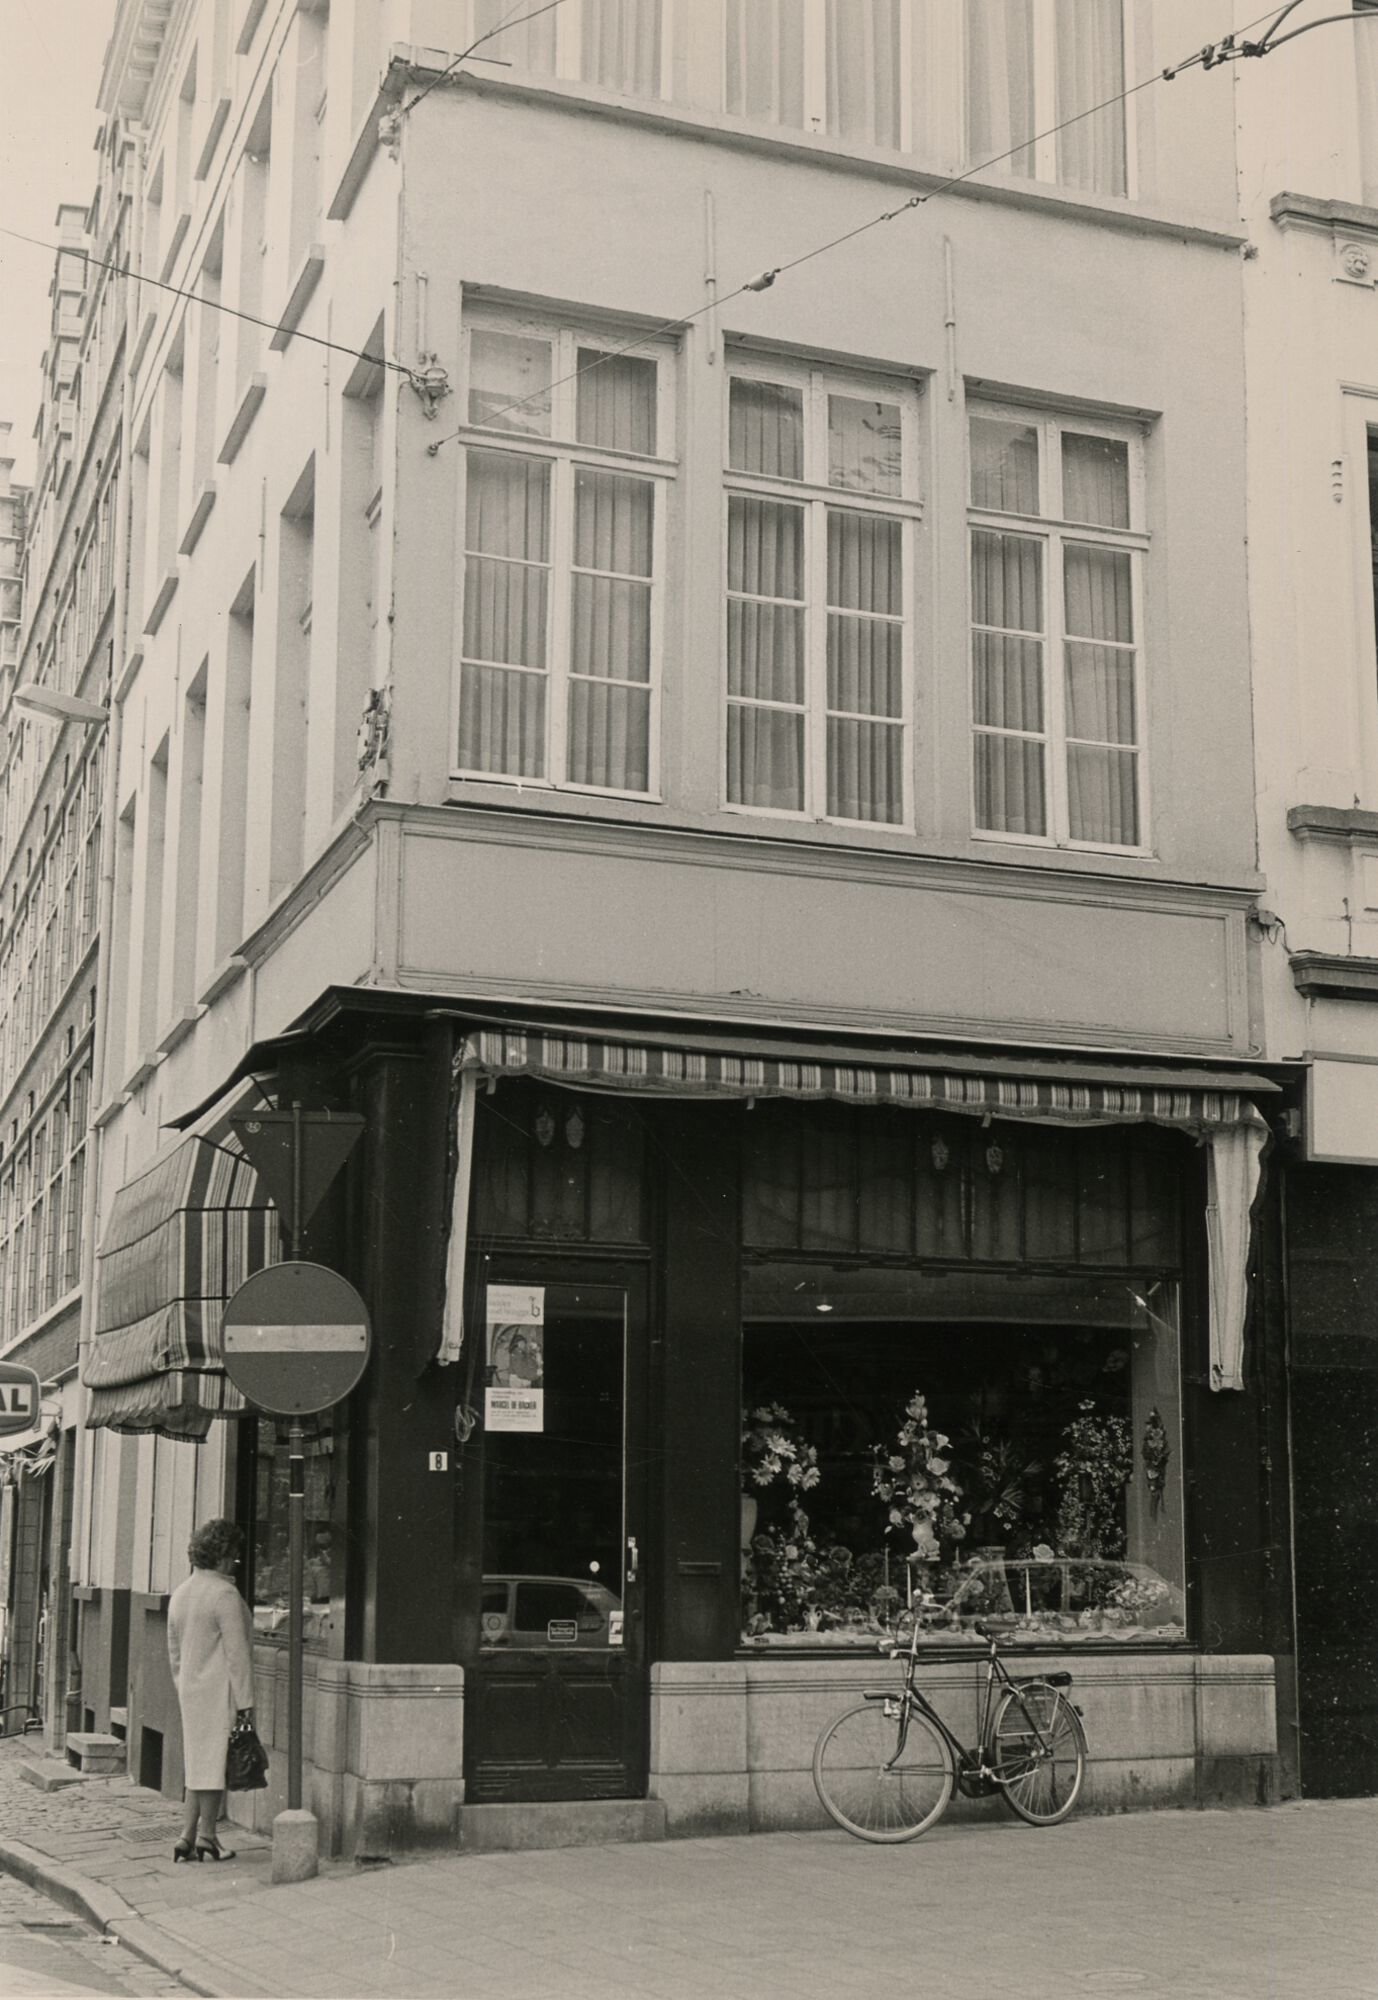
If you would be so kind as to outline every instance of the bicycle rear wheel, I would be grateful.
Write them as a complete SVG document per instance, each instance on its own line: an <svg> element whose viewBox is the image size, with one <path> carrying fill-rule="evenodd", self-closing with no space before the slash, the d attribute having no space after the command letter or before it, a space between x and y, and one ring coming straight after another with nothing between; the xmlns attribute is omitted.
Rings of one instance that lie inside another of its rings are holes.
<svg viewBox="0 0 1378 2000"><path fill-rule="evenodd" d="M1069 1815L1080 1793L1085 1770L1085 1739L1079 1715L1060 1690L1035 1681L1006 1691L995 1717L994 1764L1007 1803L1016 1814L1033 1825L1047 1826L1059 1823Z"/></svg>
<svg viewBox="0 0 1378 2000"><path fill-rule="evenodd" d="M953 1771L948 1747L940 1735L920 1714L911 1713L900 1748L901 1720L895 1713L885 1714L886 1704L872 1701L847 1711L820 1734L814 1751L813 1774L818 1796L830 1818L848 1833L871 1842L894 1844L916 1838L941 1816L953 1791Z"/></svg>

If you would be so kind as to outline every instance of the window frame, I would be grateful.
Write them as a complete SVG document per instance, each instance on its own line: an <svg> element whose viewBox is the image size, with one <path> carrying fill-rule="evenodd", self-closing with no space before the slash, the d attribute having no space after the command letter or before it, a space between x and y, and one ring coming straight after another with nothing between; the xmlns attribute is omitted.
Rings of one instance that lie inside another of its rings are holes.
<svg viewBox="0 0 1378 2000"><path fill-rule="evenodd" d="M1147 728L1146 559L1151 550L1151 534L1146 526L1145 427L1132 421L1118 422L1074 411L981 400L966 405L965 480L967 525L966 618L967 631L968 807L973 841L1132 857L1149 857L1153 854ZM1065 551L1075 545L1122 550L1129 555L1133 630L1135 743L1107 747L1134 750L1139 839L1133 845L1073 839L1069 829L1069 746L1091 740L1069 736L1066 724L1066 666ZM1000 730L975 719L975 633L972 550L974 533L981 529L1026 536L1042 545L1044 614L1043 731ZM1014 736L1041 742L1044 748L1044 792L1048 830L1041 835L982 828L977 817L975 746L979 734ZM1035 428L1038 438L1039 513L1032 516L978 506L972 500L972 421L980 417ZM1070 521L1062 512L1063 434L1101 438L1126 444L1130 527L1120 529Z"/></svg>
<svg viewBox="0 0 1378 2000"><path fill-rule="evenodd" d="M649 335L641 342L630 331L583 321L496 311L465 311L459 393L465 418L455 434L462 445L455 573L455 629L448 746L450 781L476 782L528 790L663 803L661 725L665 673L669 540L667 513L680 469L677 427L677 342ZM545 669L511 669L546 675L544 775L537 777L465 766L459 756L467 556L467 478L469 449L498 451L551 464ZM571 649L575 469L583 467L651 480L654 493L651 545L647 781L646 790L588 784L568 778L568 706L572 682ZM578 352L583 347L611 355L629 351L656 364L655 454L643 454L576 442ZM551 349L550 429L547 436L468 423L473 334L494 333L549 342Z"/></svg>
<svg viewBox="0 0 1378 2000"><path fill-rule="evenodd" d="M871 833L914 834L916 824L915 741L919 531L925 520L920 471L920 416L925 378L914 374L832 366L728 350L723 377L721 440L722 485L720 605L720 806L725 813L804 825L828 825ZM900 818L893 820L857 819L812 809L827 798L827 618L827 516L829 507L877 514L901 522L901 704L898 718L859 718L898 722L902 733ZM801 705L742 700L730 693L726 612L733 595L729 579L731 498L740 493L804 507L805 700ZM732 705L804 710L804 806L798 809L753 805L728 798L726 723ZM901 475L899 495L876 494L827 484L828 398L832 393L869 401L897 401L901 414ZM797 480L734 470L730 462L731 382L745 378L803 390L803 478Z"/></svg>

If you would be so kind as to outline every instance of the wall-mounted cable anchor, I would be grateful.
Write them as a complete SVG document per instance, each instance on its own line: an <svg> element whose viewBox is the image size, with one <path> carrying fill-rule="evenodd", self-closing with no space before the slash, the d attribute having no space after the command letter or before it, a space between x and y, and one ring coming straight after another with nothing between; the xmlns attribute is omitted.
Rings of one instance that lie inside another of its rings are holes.
<svg viewBox="0 0 1378 2000"><path fill-rule="evenodd" d="M424 354L420 368L410 370L408 377L410 385L422 403L424 416L430 421L436 418L440 402L452 392L447 371L434 354Z"/></svg>

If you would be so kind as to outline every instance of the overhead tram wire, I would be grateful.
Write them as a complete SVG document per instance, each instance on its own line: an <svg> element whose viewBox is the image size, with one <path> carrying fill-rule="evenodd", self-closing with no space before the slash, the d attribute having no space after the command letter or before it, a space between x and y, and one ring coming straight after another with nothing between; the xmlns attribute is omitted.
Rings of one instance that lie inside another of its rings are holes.
<svg viewBox="0 0 1378 2000"><path fill-rule="evenodd" d="M746 293L766 291L779 277L912 210L917 210L978 175L1078 123L1118 105L1155 84L1172 80L1179 71L1202 62L1211 50L1199 50L1180 64L1155 72L1098 103L1028 136L999 154L990 157L887 210L794 257L767 268L689 312L666 321L621 346L601 352L596 359L557 378L541 388L487 413L485 427L566 385L654 341L683 330L705 314L717 310ZM427 456L436 457L441 448L465 434L467 423L426 445ZM1236 33L1243 34L1276 14L1271 7Z"/></svg>
<svg viewBox="0 0 1378 2000"><path fill-rule="evenodd" d="M405 364L293 327L270 321L137 271L132 266L98 258L77 244L49 242L0 224L0 234L55 254L70 254L82 257L90 267L106 270L160 290L269 331L289 334L293 340L301 340L402 375L415 384L416 373Z"/></svg>

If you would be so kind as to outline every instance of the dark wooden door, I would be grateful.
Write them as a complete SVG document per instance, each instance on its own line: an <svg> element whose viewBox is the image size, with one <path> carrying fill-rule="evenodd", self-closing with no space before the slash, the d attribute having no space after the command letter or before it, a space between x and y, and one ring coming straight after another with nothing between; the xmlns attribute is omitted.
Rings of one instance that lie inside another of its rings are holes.
<svg viewBox="0 0 1378 2000"><path fill-rule="evenodd" d="M641 1796L646 1784L648 1709L644 1604L646 1335L646 1274L638 1267L597 1266L575 1276L558 1275L535 1258L489 1261L477 1315L483 1346L479 1422L465 1459L480 1485L482 1553L477 1653L466 1676L466 1797L475 1802Z"/></svg>

